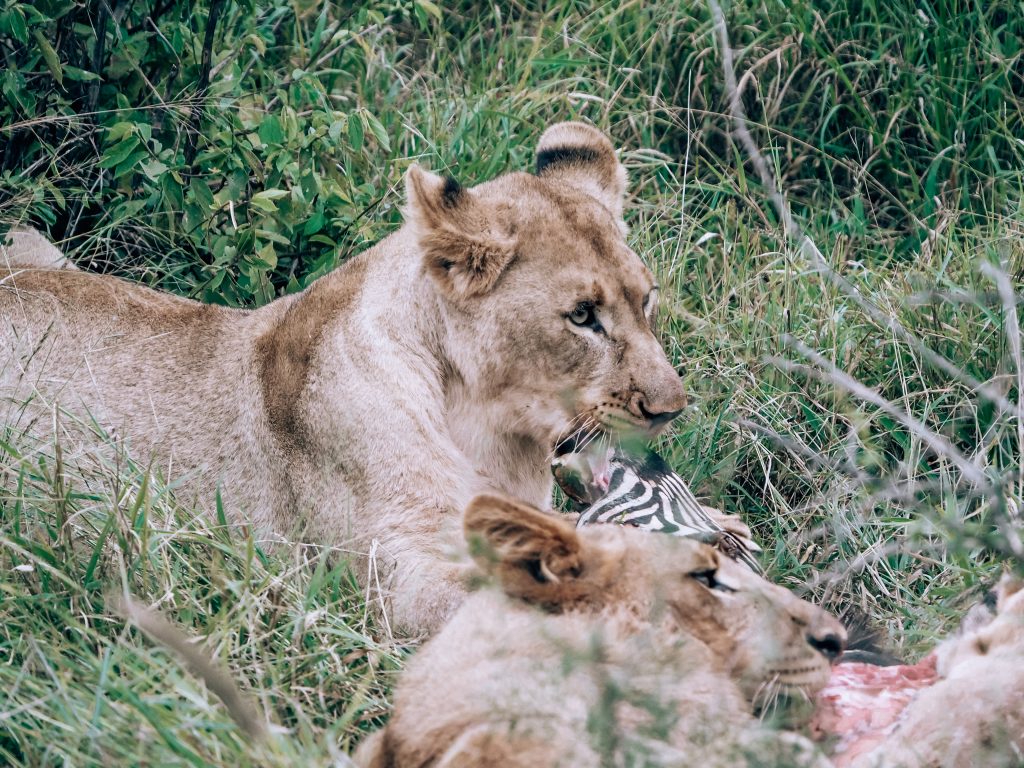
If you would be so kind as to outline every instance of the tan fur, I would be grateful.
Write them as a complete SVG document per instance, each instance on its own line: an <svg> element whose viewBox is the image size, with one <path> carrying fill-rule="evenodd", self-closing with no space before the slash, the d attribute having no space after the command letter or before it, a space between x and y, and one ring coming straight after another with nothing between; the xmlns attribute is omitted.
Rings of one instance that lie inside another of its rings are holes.
<svg viewBox="0 0 1024 768"><path fill-rule="evenodd" d="M920 692L903 713L894 731L881 746L856 762L856 768L1015 768L1024 765L1024 592L1021 580L1006 576L998 587L997 615L989 624L943 644L938 650L938 670L943 679L935 685Z"/></svg>
<svg viewBox="0 0 1024 768"><path fill-rule="evenodd" d="M43 235L33 228L25 227L16 227L11 229L5 237L0 239L0 268L9 268L13 266L52 269L78 269L71 261Z"/></svg>
<svg viewBox="0 0 1024 768"><path fill-rule="evenodd" d="M437 627L464 595L461 569L446 560L447 541L457 543L459 514L474 494L491 489L549 505L551 484L548 462L554 443L576 429L633 427L654 434L660 426L649 415L676 412L685 402L682 386L648 324L654 303L652 275L623 239L621 213L624 177L608 139L588 125L566 124L546 131L541 146L567 151L549 155L541 176L515 172L466 189L415 167L408 172L406 226L302 292L251 312L201 305L116 279L75 271L21 269L43 264L55 250L37 235L14 248L9 272L0 276L0 344L6 364L0 372L0 395L12 403L8 416L42 436L52 433L56 406L119 437L143 464L155 457L155 466L185 493L210 507L219 486L229 515L273 531L365 553L374 546L383 564L394 562L392 607L396 624L412 632ZM605 332L578 327L567 319L581 301L595 303Z"/></svg>
<svg viewBox="0 0 1024 768"><path fill-rule="evenodd" d="M773 736L759 729L751 717L751 701L769 704L779 692L798 697L813 695L828 679L831 665L807 640L834 635L841 645L845 631L832 617L695 541L613 525L576 528L565 521L505 498L486 496L475 499L465 514L466 536L484 577L495 581L470 597L440 632L412 657L397 686L394 714L385 730L370 738L356 754L359 765L398 768L447 765L586 766L628 764L623 756L653 749L651 765L743 765L750 750L766 765L791 765L805 745L796 737ZM697 577L718 585L711 589Z"/></svg>

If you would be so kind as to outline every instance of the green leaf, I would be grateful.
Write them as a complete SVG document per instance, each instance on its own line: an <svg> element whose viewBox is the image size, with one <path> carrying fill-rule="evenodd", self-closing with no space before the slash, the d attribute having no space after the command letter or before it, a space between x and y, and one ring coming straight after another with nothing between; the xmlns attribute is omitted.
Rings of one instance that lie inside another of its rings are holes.
<svg viewBox="0 0 1024 768"><path fill-rule="evenodd" d="M27 45L29 41L29 36L27 24L22 10L16 6L0 15L0 33L5 32L19 42L23 44Z"/></svg>
<svg viewBox="0 0 1024 768"><path fill-rule="evenodd" d="M273 243L267 243L251 260L251 264L259 270L266 272L271 271L276 268L278 260Z"/></svg>
<svg viewBox="0 0 1024 768"><path fill-rule="evenodd" d="M438 21L442 21L442 13L439 7L429 0L416 0L416 7L421 9L438 20Z"/></svg>
<svg viewBox="0 0 1024 768"><path fill-rule="evenodd" d="M271 188L258 192L256 196L266 198L266 199L277 200L282 198L288 196L289 192L287 190L275 188Z"/></svg>
<svg viewBox="0 0 1024 768"><path fill-rule="evenodd" d="M63 87L63 74L60 62L56 52L52 46L43 34L41 30L37 29L33 31L33 35L51 74L59 85Z"/></svg>
<svg viewBox="0 0 1024 768"><path fill-rule="evenodd" d="M63 69L64 75L67 79L78 82L82 82L97 81L101 79L99 75L66 64Z"/></svg>
<svg viewBox="0 0 1024 768"><path fill-rule="evenodd" d="M198 178L194 178L190 181L189 188L189 196L193 198L206 208L210 208L214 207L214 199L213 194L208 185L204 180Z"/></svg>
<svg viewBox="0 0 1024 768"><path fill-rule="evenodd" d="M317 211L307 219L303 226L303 234L307 236L317 233L325 226L325 218L322 212Z"/></svg>
<svg viewBox="0 0 1024 768"><path fill-rule="evenodd" d="M258 132L259 139L264 145L271 144L280 144L285 140L285 136L280 121L276 115L269 115L261 122Z"/></svg>
<svg viewBox="0 0 1024 768"><path fill-rule="evenodd" d="M146 150L140 148L139 150L132 153L121 163L114 169L114 177L118 178L127 174L134 172L140 162L150 155Z"/></svg>
<svg viewBox="0 0 1024 768"><path fill-rule="evenodd" d="M337 143L344 128L344 121L340 120L335 120L329 125L328 134L332 141Z"/></svg>
<svg viewBox="0 0 1024 768"><path fill-rule="evenodd" d="M134 127L133 123L121 121L115 124L107 130L107 141L111 145L127 136L133 132Z"/></svg>
<svg viewBox="0 0 1024 768"><path fill-rule="evenodd" d="M141 165L141 168L144 174L154 181L158 180L168 169L167 165L158 159L154 159Z"/></svg>
<svg viewBox="0 0 1024 768"><path fill-rule="evenodd" d="M310 47L315 50L320 48L322 37L326 27L328 12L330 4L325 2L323 8L318 18L310 43Z"/></svg>
<svg viewBox="0 0 1024 768"><path fill-rule="evenodd" d="M358 151L362 148L364 136L364 126L358 113L354 113L349 116L348 128L349 140L353 149Z"/></svg>
<svg viewBox="0 0 1024 768"><path fill-rule="evenodd" d="M139 145L138 139L134 135L130 135L110 149L106 150L103 157L99 163L99 168L111 168L117 165L126 159Z"/></svg>
<svg viewBox="0 0 1024 768"><path fill-rule="evenodd" d="M429 17L427 12L417 3L413 5L413 10L419 24L422 29L427 29L429 26Z"/></svg>
<svg viewBox="0 0 1024 768"><path fill-rule="evenodd" d="M66 201L64 196L56 185L51 184L47 184L48 189L53 198L56 205L60 210L64 210L66 206Z"/></svg>
<svg viewBox="0 0 1024 768"><path fill-rule="evenodd" d="M268 189L254 194L249 202L258 209L268 213L275 213L278 209L275 201L288 195L287 190L277 189Z"/></svg>
<svg viewBox="0 0 1024 768"><path fill-rule="evenodd" d="M75 7L76 3L72 0L35 0L33 10L36 11L48 21L55 21L66 15Z"/></svg>
<svg viewBox="0 0 1024 768"><path fill-rule="evenodd" d="M391 147L389 137L382 123L372 113L366 112L365 115L371 131L378 143L385 152L391 152Z"/></svg>
<svg viewBox="0 0 1024 768"><path fill-rule="evenodd" d="M251 206L266 213L274 213L278 211L276 204L272 201L254 196L250 201Z"/></svg>
<svg viewBox="0 0 1024 768"><path fill-rule="evenodd" d="M257 228L256 233L257 237L269 240L280 245L289 246L292 241L279 233L270 231L262 228Z"/></svg>

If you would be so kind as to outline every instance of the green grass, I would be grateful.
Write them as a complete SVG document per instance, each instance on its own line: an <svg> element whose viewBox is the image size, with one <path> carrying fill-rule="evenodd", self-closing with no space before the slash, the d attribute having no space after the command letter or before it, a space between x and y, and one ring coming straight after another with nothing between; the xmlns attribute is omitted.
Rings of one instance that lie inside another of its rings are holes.
<svg viewBox="0 0 1024 768"><path fill-rule="evenodd" d="M202 520L174 504L171 492L150 473L119 455L100 450L79 453L72 461L23 437L7 435L2 442L3 522L0 537L4 576L0 583L0 613L3 693L0 697L0 762L9 764L292 765L312 758L323 764L386 713L386 695L401 649L386 641L367 612L360 591L346 565L322 549L273 545L256 540L250 531ZM253 745L236 729L224 707L169 653L126 624L116 608L121 593L157 607L189 634L204 637L204 651L224 665L278 728L265 744Z"/></svg>
<svg viewBox="0 0 1024 768"><path fill-rule="evenodd" d="M1024 15L1014 3L736 2L725 8L752 130L776 171L801 223L855 297L785 243L763 187L730 136L719 59L706 7L669 2L593 5L562 0L547 7L447 3L439 20L428 3L379 2L352 12L329 5L225 2L213 39L209 100L197 103L209 3L127 3L98 46L99 2L0 5L0 222L28 221L49 231L80 264L214 302L252 306L306 284L398 226L403 170L414 160L472 183L530 165L535 140L551 120L584 118L611 133L632 180L631 242L656 271L663 289L662 334L696 401L660 446L711 503L745 514L763 544L774 577L840 611L856 609L882 627L891 646L912 656L931 645L1004 566L1021 564L1003 510L1022 499L1019 341L1021 301L1007 301L983 265L996 265L1019 295L1024 274L1024 61ZM350 573L318 549L262 545L250 533L199 519L143 468L86 453L67 460L10 428L0 444L0 761L29 765L148 764L248 765L336 760L387 711L389 689L402 654L369 619ZM248 745L214 698L173 658L118 619L108 596L127 589L157 606L203 641L282 731L263 747ZM810 364L803 344L928 428L925 437ZM937 435L974 464L986 482L973 488L952 454L927 447ZM930 361L920 344L951 361L952 372ZM976 381L998 391L1002 408L980 393Z"/></svg>

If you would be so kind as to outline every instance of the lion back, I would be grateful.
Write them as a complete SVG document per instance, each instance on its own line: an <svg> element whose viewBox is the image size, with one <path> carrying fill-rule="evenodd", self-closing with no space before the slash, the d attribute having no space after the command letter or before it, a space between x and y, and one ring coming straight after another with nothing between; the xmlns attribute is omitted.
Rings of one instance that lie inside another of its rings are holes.
<svg viewBox="0 0 1024 768"><path fill-rule="evenodd" d="M0 247L0 265L7 267L22 267L42 269L78 269L71 261L39 231L29 227L19 227L11 230L6 237L6 244Z"/></svg>

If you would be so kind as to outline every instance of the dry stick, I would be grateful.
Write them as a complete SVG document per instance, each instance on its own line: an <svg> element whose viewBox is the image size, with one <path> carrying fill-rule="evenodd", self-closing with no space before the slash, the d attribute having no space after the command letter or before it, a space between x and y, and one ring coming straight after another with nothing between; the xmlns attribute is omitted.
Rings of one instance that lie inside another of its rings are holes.
<svg viewBox="0 0 1024 768"><path fill-rule="evenodd" d="M870 388L864 385L798 340L788 334L783 334L783 342L813 362L819 368L813 368L794 363L783 358L771 357L770 362L786 371L800 371L815 378L840 385L862 400L872 404L898 421L935 453L950 459L973 485L984 488L990 485L988 477L964 456L947 438L934 432L923 422L902 410Z"/></svg>
<svg viewBox="0 0 1024 768"><path fill-rule="evenodd" d="M923 290L910 295L906 298L906 303L912 306L918 306L934 302L943 302L953 304L968 304L972 305L989 304L996 302L1003 303L1003 298L996 292L969 291L959 288L944 291L936 289ZM1024 296L1011 294L1011 299L1016 305L1024 304Z"/></svg>
<svg viewBox="0 0 1024 768"><path fill-rule="evenodd" d="M189 670L204 682L209 689L222 701L235 723L254 740L261 740L267 736L267 727L233 680L212 662L207 655L193 645L185 634L160 614L126 596L119 602L118 611L147 635L182 658Z"/></svg>
<svg viewBox="0 0 1024 768"><path fill-rule="evenodd" d="M107 24L112 12L106 0L101 0L99 18L96 25L96 40L93 51L92 72L99 77L90 85L87 104L89 112L93 112L96 107L102 82L103 60L104 62Z"/></svg>
<svg viewBox="0 0 1024 768"><path fill-rule="evenodd" d="M1024 404L1024 354L1022 354L1022 342L1017 307L1018 299L1004 270L996 267L988 262L983 262L980 267L981 272L995 283L1004 308L1007 339L1017 371L1018 404ZM1024 501L1024 462L1019 462L1017 498ZM1017 424L1018 450L1024 456L1024 419L1018 419Z"/></svg>
<svg viewBox="0 0 1024 768"><path fill-rule="evenodd" d="M790 212L787 202L757 145L750 134L736 79L733 54L723 13L717 0L708 0L721 48L724 74L733 124L733 130L763 185L783 225L785 235L796 242L802 253L835 285L875 322L883 326L909 345L929 363L974 390L982 397L996 406L1002 415L1010 413L1020 420L1024 419L1024 405L1012 403L992 386L978 380L946 358L933 350L904 327L895 316L885 314L864 298L858 288L831 267L811 238L804 233Z"/></svg>
<svg viewBox="0 0 1024 768"><path fill-rule="evenodd" d="M192 109L189 118L185 155L186 164L191 166L196 158L199 130L199 125L202 109L205 103L205 97L209 84L214 37L221 10L224 4L224 0L213 0L210 9L206 26L200 72L200 78L197 85L197 100Z"/></svg>

